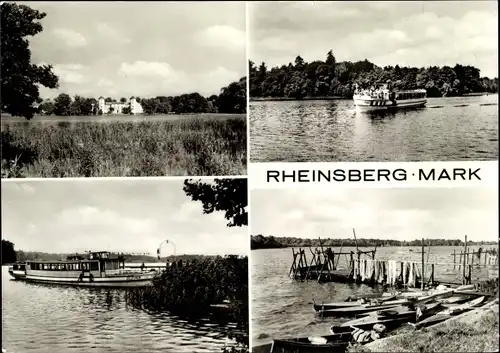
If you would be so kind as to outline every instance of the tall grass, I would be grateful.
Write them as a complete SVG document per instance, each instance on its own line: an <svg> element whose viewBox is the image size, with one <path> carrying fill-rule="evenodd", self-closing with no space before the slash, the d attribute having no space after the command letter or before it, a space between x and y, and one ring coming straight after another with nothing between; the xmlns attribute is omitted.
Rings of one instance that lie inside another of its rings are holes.
<svg viewBox="0 0 500 353"><path fill-rule="evenodd" d="M215 320L223 319L229 322L236 323L236 331L228 331L228 335L236 340L239 346L230 348L227 352L248 352L249 343L248 280L248 257L227 256L223 257L209 258L186 261L178 261L170 266L155 277L152 285L147 287L130 289L126 294L127 302L131 305L144 310L158 312L165 312L178 316L194 320L206 317L211 317ZM223 312L215 309L213 305L227 303Z"/></svg>
<svg viewBox="0 0 500 353"><path fill-rule="evenodd" d="M102 121L45 123L37 122L9 123L2 124L2 177L87 177L132 176L201 175L246 175L246 117L234 115L226 118L216 117L191 117L179 120L169 121L116 122Z"/></svg>

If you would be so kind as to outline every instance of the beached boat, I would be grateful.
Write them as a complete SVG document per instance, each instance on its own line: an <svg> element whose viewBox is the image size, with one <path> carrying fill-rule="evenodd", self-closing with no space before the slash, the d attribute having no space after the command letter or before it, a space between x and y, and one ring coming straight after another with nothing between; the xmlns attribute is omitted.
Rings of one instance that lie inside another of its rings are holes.
<svg viewBox="0 0 500 353"><path fill-rule="evenodd" d="M379 310L393 308L398 306L407 302L405 298L400 300L398 300L377 305L367 304L369 305L359 305L352 307L347 307L328 310L323 310L317 312L322 317L352 317L358 315L365 314L371 312L375 312Z"/></svg>
<svg viewBox="0 0 500 353"><path fill-rule="evenodd" d="M99 252L89 252L86 257L80 256L73 256L61 261L27 261L23 264L19 263L12 266L9 270L9 274L16 280L22 280L30 282L68 285L90 287L137 287L150 285L155 272L150 271L142 273L132 272L126 269L123 257L112 254L106 251Z"/></svg>
<svg viewBox="0 0 500 353"><path fill-rule="evenodd" d="M396 299L396 295L392 295L394 296L376 298L365 300L351 301L337 302L317 304L313 305L314 310L318 312L323 311L339 309L347 308L351 308L363 306L370 306L390 304L402 304L406 302L406 299Z"/></svg>
<svg viewBox="0 0 500 353"><path fill-rule="evenodd" d="M354 103L357 109L365 111L384 110L402 108L406 108L423 107L427 102L426 91L425 89L421 89L402 91L391 91L385 85L380 88L375 90L357 90L353 96Z"/></svg>
<svg viewBox="0 0 500 353"><path fill-rule="evenodd" d="M439 312L432 316L426 318L412 325L417 329L425 327L428 327L447 320L452 317L467 311L469 311L476 307L480 306L485 302L485 297L480 297L466 303L458 305L443 305L446 309L446 310Z"/></svg>
<svg viewBox="0 0 500 353"><path fill-rule="evenodd" d="M379 312L375 315L371 315L346 322L340 325L342 327L356 327L362 329L370 329L377 324L382 324L389 329L397 327L407 322L415 322L417 319L416 311L409 308L399 308L398 310L382 311ZM441 308L440 303L433 303L425 306L421 311L421 317L427 317L436 313ZM332 332L335 330L333 327Z"/></svg>
<svg viewBox="0 0 500 353"><path fill-rule="evenodd" d="M273 353L307 353L325 352L331 353L340 352L344 352L350 341L352 336L351 332L342 333L315 337L308 337L288 339L279 339L273 340L270 352Z"/></svg>

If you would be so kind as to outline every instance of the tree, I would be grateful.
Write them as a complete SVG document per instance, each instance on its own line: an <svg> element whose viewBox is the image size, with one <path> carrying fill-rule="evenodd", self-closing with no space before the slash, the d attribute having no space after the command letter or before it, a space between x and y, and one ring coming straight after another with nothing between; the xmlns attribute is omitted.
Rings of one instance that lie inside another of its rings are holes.
<svg viewBox="0 0 500 353"><path fill-rule="evenodd" d="M66 116L70 115L71 111L72 100L70 96L68 94L62 93L55 98L54 103L54 114L60 116Z"/></svg>
<svg viewBox="0 0 500 353"><path fill-rule="evenodd" d="M27 37L34 36L44 30L39 21L47 15L24 5L20 5L10 2L6 2L1 4L1 86L1 110L15 116L22 116L30 120L38 109L34 107L34 103L40 101L38 84L53 89L58 87L58 78L52 71L52 65L35 65L30 63L31 53Z"/></svg>
<svg viewBox="0 0 500 353"><path fill-rule="evenodd" d="M126 103L127 99L125 97L121 97L123 98L120 98L120 103L123 103L121 104Z"/></svg>
<svg viewBox="0 0 500 353"><path fill-rule="evenodd" d="M2 265L16 262L17 256L16 258L16 253L14 249L14 245L12 242L2 239L1 252L2 256L1 261L2 261Z"/></svg>
<svg viewBox="0 0 500 353"><path fill-rule="evenodd" d="M129 107L123 107L122 110L122 114L127 115L127 114L131 114L131 108Z"/></svg>
<svg viewBox="0 0 500 353"><path fill-rule="evenodd" d="M216 104L218 108L219 113L225 113L242 114L246 113L246 77L242 77L238 82L234 82L227 86L221 89L221 92L217 99Z"/></svg>
<svg viewBox="0 0 500 353"><path fill-rule="evenodd" d="M38 107L38 113L47 115L51 115L55 113L54 112L55 107L54 102L50 101L43 101Z"/></svg>
<svg viewBox="0 0 500 353"><path fill-rule="evenodd" d="M192 201L201 201L203 206L203 214L209 214L215 211L225 211L225 218L229 220L228 227L239 226L239 227L248 225L248 213L246 209L248 204L247 183L247 179L239 178L234 179L214 179L213 183L202 182L201 180L195 181L189 179L185 180L183 189L187 196L191 197Z"/></svg>

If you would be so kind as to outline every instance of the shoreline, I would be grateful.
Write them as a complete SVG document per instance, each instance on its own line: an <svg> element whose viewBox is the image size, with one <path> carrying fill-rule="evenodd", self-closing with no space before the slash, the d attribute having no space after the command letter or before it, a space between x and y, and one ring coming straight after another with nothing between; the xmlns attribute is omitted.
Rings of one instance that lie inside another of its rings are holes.
<svg viewBox="0 0 500 353"><path fill-rule="evenodd" d="M329 101L338 100L352 100L352 96L321 96L317 97L305 97L301 99L289 97L250 97L249 102L258 102L279 101L304 101L325 100ZM482 93L469 93L460 95L452 96L429 96L426 98L449 98L464 97L468 97L485 96L499 94L497 93L490 93L484 92Z"/></svg>

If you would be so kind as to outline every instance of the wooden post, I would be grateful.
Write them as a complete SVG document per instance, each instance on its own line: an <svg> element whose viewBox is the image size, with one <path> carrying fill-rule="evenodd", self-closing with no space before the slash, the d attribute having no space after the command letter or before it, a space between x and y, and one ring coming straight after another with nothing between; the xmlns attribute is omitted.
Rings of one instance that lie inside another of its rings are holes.
<svg viewBox="0 0 500 353"><path fill-rule="evenodd" d="M469 264L468 267L468 283L466 284L471 284L472 282L472 277L471 279L472 271L472 265Z"/></svg>
<svg viewBox="0 0 500 353"><path fill-rule="evenodd" d="M436 265L432 264L431 267L431 277L430 282L431 280L431 286L435 285L434 284L434 272L435 268L434 266Z"/></svg>
<svg viewBox="0 0 500 353"><path fill-rule="evenodd" d="M424 254L425 256L424 247L424 238L422 238L422 262L421 285L421 290L424 290L424 279L425 277L424 272L425 268L424 263Z"/></svg>
<svg viewBox="0 0 500 353"><path fill-rule="evenodd" d="M404 280L404 265L402 260L400 264L400 270L401 282L404 286L405 285Z"/></svg>
<svg viewBox="0 0 500 353"><path fill-rule="evenodd" d="M453 253L454 261L454 271L455 269L456 257L456 253L455 248Z"/></svg>
<svg viewBox="0 0 500 353"><path fill-rule="evenodd" d="M459 256L458 267L458 271L462 270L461 269L462 259L462 251L461 249Z"/></svg>
<svg viewBox="0 0 500 353"><path fill-rule="evenodd" d="M464 252L463 266L462 273L462 280L463 284L465 284L465 280L466 272L465 274L466 269L465 268L466 262L467 244L467 235L465 235Z"/></svg>

